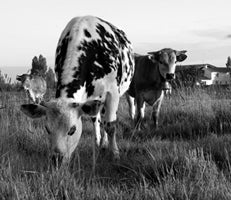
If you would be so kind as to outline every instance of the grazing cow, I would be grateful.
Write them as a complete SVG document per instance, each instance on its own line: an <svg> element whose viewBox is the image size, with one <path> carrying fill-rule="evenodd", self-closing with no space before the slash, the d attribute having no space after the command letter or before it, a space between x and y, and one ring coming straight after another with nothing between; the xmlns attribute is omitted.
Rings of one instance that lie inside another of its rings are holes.
<svg viewBox="0 0 231 200"><path fill-rule="evenodd" d="M21 110L27 115L33 118L46 116L46 123L45 127L50 137L51 149L55 155L59 155L63 157L63 162L69 160L79 141L82 131L82 125L81 116L86 115L91 117L94 124L96 137L95 141L98 146L103 145L108 145L107 134L109 138L109 146L115 158L119 158L119 150L116 141L116 126L117 112L120 96L126 92L131 82L134 71L134 59L131 44L124 32L111 24L99 18L91 16L76 17L71 20L61 34L56 51L55 70L57 78L57 83L56 98L42 104L43 105L31 104L21 106ZM103 106L105 111L104 134L102 140L100 132L100 112Z"/></svg>
<svg viewBox="0 0 231 200"><path fill-rule="evenodd" d="M181 62L187 58L186 54L185 56L186 51L178 51L168 48L155 52L149 52L148 55L141 55L135 54L135 71L133 79L131 84L127 93L127 98L129 106L129 112L132 119L136 118L135 117L135 102L137 107L137 117L135 123L138 127L139 130L141 122L144 117L145 102L153 106L152 120L153 118L155 128L159 127L158 126L158 117L161 105L162 100L164 95L164 91L171 89L168 81L172 80L175 76L175 72L176 62Z"/></svg>
<svg viewBox="0 0 231 200"><path fill-rule="evenodd" d="M43 99L43 97L46 92L47 87L46 80L42 77L38 75L21 74L23 75L17 75L16 79L21 82L23 87L28 94L29 100L31 99L34 103L40 103Z"/></svg>

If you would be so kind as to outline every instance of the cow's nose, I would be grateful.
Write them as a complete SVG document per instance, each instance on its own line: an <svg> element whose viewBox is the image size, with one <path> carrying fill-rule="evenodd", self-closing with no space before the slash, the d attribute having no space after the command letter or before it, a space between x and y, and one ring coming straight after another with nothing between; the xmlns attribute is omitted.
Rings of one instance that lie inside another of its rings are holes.
<svg viewBox="0 0 231 200"><path fill-rule="evenodd" d="M174 74L172 73L167 73L166 75L166 79L169 80L175 79L174 78Z"/></svg>
<svg viewBox="0 0 231 200"><path fill-rule="evenodd" d="M51 158L52 163L54 167L59 168L61 165L63 158L64 157L60 154L56 153L57 154L53 154Z"/></svg>
<svg viewBox="0 0 231 200"><path fill-rule="evenodd" d="M60 154L60 151L56 146L53 150L55 154Z"/></svg>

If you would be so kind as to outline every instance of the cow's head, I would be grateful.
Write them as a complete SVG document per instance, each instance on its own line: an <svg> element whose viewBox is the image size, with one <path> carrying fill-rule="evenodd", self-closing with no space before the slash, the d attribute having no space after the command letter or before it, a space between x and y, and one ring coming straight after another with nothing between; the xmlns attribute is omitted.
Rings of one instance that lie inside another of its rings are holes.
<svg viewBox="0 0 231 200"><path fill-rule="evenodd" d="M30 78L30 75L26 74L21 74L23 75L18 75L16 76L16 80L17 80L23 83L28 79Z"/></svg>
<svg viewBox="0 0 231 200"><path fill-rule="evenodd" d="M28 89L30 88L30 83L31 75L27 74L23 74L21 75L17 75L16 80L20 81L22 84L23 88L27 90Z"/></svg>
<svg viewBox="0 0 231 200"><path fill-rule="evenodd" d="M62 158L67 161L68 161L72 153L76 147L79 141L82 132L82 128L81 115L85 114L93 116L96 115L99 110L102 106L101 102L96 100L87 102L83 104L79 104L69 100L60 99L56 99L45 103L37 104L27 104L21 105L21 111L28 116L32 118L36 118L45 117L45 128L49 138L51 154L53 158L57 157Z"/></svg>
<svg viewBox="0 0 231 200"><path fill-rule="evenodd" d="M182 50L184 51L179 51L168 48L166 48L159 51L153 52L149 52L147 53L151 56L148 57L155 63L158 63L159 71L161 75L164 79L168 81L174 79L175 77L175 73L176 63L184 61L187 57L188 56L184 54L188 51Z"/></svg>

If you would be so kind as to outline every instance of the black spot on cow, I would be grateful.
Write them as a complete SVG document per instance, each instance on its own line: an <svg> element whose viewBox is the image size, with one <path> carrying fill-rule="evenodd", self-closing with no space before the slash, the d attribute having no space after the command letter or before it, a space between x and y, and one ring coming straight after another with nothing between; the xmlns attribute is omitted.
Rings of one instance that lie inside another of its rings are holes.
<svg viewBox="0 0 231 200"><path fill-rule="evenodd" d="M129 52L128 50L127 54L128 60L129 58L129 65L131 66L132 65L132 61L134 58L135 57L131 58L130 50Z"/></svg>
<svg viewBox="0 0 231 200"><path fill-rule="evenodd" d="M95 123L96 119L96 117L91 117L92 122Z"/></svg>
<svg viewBox="0 0 231 200"><path fill-rule="evenodd" d="M89 96L94 93L94 88L95 88L93 84L91 84L91 83L87 85L87 92Z"/></svg>
<svg viewBox="0 0 231 200"><path fill-rule="evenodd" d="M123 62L125 58L124 53L123 51L121 54L121 55Z"/></svg>
<svg viewBox="0 0 231 200"><path fill-rule="evenodd" d="M91 106L89 105L84 105L83 104L82 109L85 113L90 113L91 111Z"/></svg>
<svg viewBox="0 0 231 200"><path fill-rule="evenodd" d="M84 33L86 37L90 38L91 36L91 35L87 29L84 29Z"/></svg>
<svg viewBox="0 0 231 200"><path fill-rule="evenodd" d="M77 51L81 51L82 47L83 46L77 46L76 50L77 48Z"/></svg>

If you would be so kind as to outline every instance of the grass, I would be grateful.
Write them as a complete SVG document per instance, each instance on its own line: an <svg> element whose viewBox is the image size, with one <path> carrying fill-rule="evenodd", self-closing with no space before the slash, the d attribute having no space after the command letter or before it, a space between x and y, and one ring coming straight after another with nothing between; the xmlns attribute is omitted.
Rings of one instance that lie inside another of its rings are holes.
<svg viewBox="0 0 231 200"><path fill-rule="evenodd" d="M26 102L24 93L0 93L1 104L6 105L5 109L0 110L0 199L29 199L63 199L155 199L159 200L166 199L231 199L231 138L230 133L231 127L230 120L231 114L230 91L211 91L199 89L185 89L175 91L171 98L165 98L161 110L159 127L157 131L152 130L152 122L146 117L144 121L146 129L141 131L135 131L131 126L131 121L128 116L126 101L122 98L118 114L118 142L120 150L121 159L115 163L106 152L97 151L97 162L95 174L92 174L92 134L93 126L86 117L83 121L83 134L70 164L59 169L53 169L49 159L48 142L43 127L44 119L35 120L33 121L22 114L19 109L21 103ZM152 108L148 107L146 116L150 116ZM50 98L49 94L46 98Z"/></svg>

